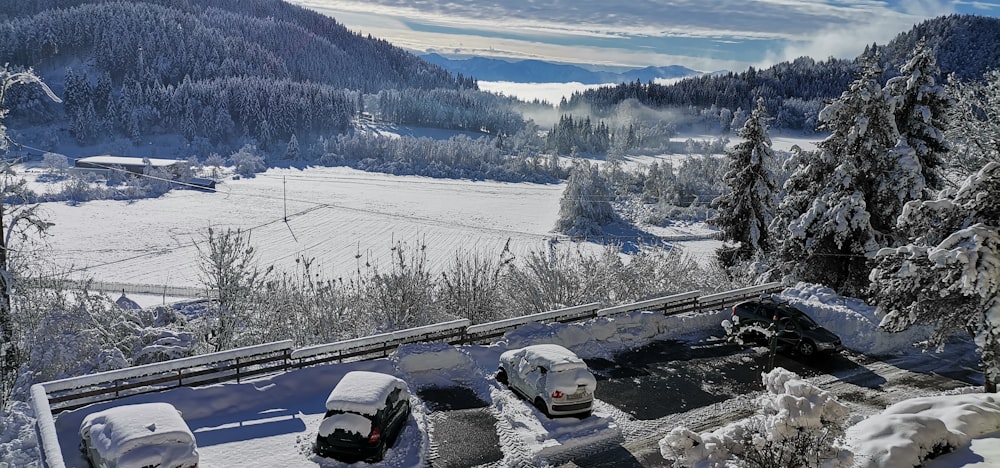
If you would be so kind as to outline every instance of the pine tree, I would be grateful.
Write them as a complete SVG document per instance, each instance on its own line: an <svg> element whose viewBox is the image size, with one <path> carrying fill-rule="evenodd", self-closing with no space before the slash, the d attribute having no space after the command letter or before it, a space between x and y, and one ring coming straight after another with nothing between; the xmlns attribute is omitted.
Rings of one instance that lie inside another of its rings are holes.
<svg viewBox="0 0 1000 468"><path fill-rule="evenodd" d="M893 233L896 219L906 201L919 198L924 188L919 166L912 149L901 143L887 96L878 80L883 72L878 64L877 49L873 46L863 60L861 74L840 97L824 108L819 115L824 129L831 132L830 136L818 144L818 152L799 154L796 160L798 165L784 187L788 194L779 207L776 229L783 229L785 238L779 250L783 270L790 278L824 284L843 294L859 294L867 288L869 270L867 261L879 248L894 244Z"/></svg>
<svg viewBox="0 0 1000 468"><path fill-rule="evenodd" d="M927 193L924 198L934 197L944 186L944 180L942 176L943 156L949 152L949 145L944 134L948 126L947 115L952 104L952 100L942 85L938 83L940 72L937 66L934 51L927 47L926 40L922 38L918 43L910 60L900 67L900 76L890 79L885 86L891 97L897 129L909 148L913 150L919 164Z"/></svg>
<svg viewBox="0 0 1000 468"><path fill-rule="evenodd" d="M300 156L300 150L298 141L296 135L292 134L287 144L285 154L285 159L295 161L299 160Z"/></svg>
<svg viewBox="0 0 1000 468"><path fill-rule="evenodd" d="M882 249L876 257L878 264L871 274L873 295L884 315L880 327L890 331L902 331L914 325L931 325L936 329L931 341L941 347L954 332L964 331L972 335L979 347L987 392L995 392L1000 375L1000 233L1000 204L995 203L1000 196L1000 163L992 162L968 179L957 192L938 200L908 202L900 218L899 227L907 233L911 243L902 247Z"/></svg>
<svg viewBox="0 0 1000 468"><path fill-rule="evenodd" d="M768 228L774 217L776 184L768 166L774 155L768 133L768 117L762 98L758 98L755 108L738 134L744 140L727 153L730 168L723 178L731 191L712 200L712 207L718 210L718 215L707 221L721 230L721 240L738 244L720 249L717 253L724 265L730 266L741 260L746 260L757 254L773 250Z"/></svg>
<svg viewBox="0 0 1000 468"><path fill-rule="evenodd" d="M954 145L949 163L949 169L964 175L975 173L989 161L1000 161L1000 70L994 70L985 74L982 82L967 82L949 81L949 87L956 100L955 105L950 109L949 118L952 125L948 131L948 138Z"/></svg>

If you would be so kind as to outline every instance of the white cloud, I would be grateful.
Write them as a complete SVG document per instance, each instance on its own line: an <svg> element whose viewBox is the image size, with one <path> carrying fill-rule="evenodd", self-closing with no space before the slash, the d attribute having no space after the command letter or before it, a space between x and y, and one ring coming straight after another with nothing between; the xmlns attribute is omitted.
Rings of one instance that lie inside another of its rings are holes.
<svg viewBox="0 0 1000 468"><path fill-rule="evenodd" d="M770 53L759 65L764 66L804 56L808 56L821 60L829 57L846 58L856 57L864 50L865 46L874 43L885 44L900 33L908 30L916 24L928 18L953 13L954 9L952 2L911 0L901 2L902 11L882 11L881 13L868 15L864 20L822 29L815 32L809 40L793 42L780 51Z"/></svg>
<svg viewBox="0 0 1000 468"><path fill-rule="evenodd" d="M688 0L612 2L605 0L553 0L542 2L515 0L498 0L488 3L441 0L289 0L294 3L329 14L354 30L371 34L411 50L520 59L529 58L561 62L635 66L679 64L700 70L740 69L752 64L761 66L806 55L819 59L857 56L867 43L884 43L924 19L956 11L957 0ZM651 46L647 39L663 37L705 39L693 44L689 40L681 51L669 45ZM761 47L754 49L744 41L757 40ZM762 49L771 49L765 58ZM629 45L631 40L644 45ZM981 4L984 0L967 0Z"/></svg>

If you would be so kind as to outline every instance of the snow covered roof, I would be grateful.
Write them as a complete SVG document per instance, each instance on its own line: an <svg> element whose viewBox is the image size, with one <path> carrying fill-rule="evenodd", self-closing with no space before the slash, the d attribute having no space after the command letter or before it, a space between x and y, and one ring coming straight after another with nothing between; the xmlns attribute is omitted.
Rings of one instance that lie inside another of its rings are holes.
<svg viewBox="0 0 1000 468"><path fill-rule="evenodd" d="M367 371L351 371L346 374L332 391L326 402L326 409L353 412L362 414L373 415L383 407L388 396L397 388L403 390L402 398L407 398L409 394L407 384L399 378L386 374Z"/></svg>
<svg viewBox="0 0 1000 468"><path fill-rule="evenodd" d="M154 167L168 167L182 162L181 160L165 159L130 157L126 157L106 155L81 158L76 161L76 165L95 165L108 166L115 165L126 166L145 165L146 159Z"/></svg>
<svg viewBox="0 0 1000 468"><path fill-rule="evenodd" d="M573 352L562 346L554 344L539 344L505 352L504 356L514 356L523 353L524 359L533 365L540 365L552 372L557 372L574 369L588 368L586 363Z"/></svg>
<svg viewBox="0 0 1000 468"><path fill-rule="evenodd" d="M180 465L187 466L197 464L198 458L194 436L178 412L172 405L165 403L145 403L114 407L87 415L81 424L80 435L101 458L119 466L139 466L154 465L175 466Z"/></svg>

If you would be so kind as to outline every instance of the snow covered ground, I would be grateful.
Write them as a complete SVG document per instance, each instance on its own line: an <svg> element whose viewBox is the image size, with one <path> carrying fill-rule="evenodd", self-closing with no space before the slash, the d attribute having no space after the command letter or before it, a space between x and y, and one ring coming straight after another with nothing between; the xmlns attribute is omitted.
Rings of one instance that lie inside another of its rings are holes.
<svg viewBox="0 0 1000 468"><path fill-rule="evenodd" d="M373 174L345 168L310 168L305 170L272 169L251 179L225 180L215 193L175 190L161 197L130 202L94 201L74 206L62 203L44 203L44 215L56 225L50 229L51 261L103 281L198 286L198 245L203 243L208 228L238 228L249 231L262 263L290 270L298 256L313 257L321 270L333 276L346 275L369 262L387 267L394 243L401 240L414 250L420 243L427 244L429 266L436 270L452 258L456 247L498 256L508 238L515 254L544 248L554 226L563 185L516 184Z"/></svg>
<svg viewBox="0 0 1000 468"><path fill-rule="evenodd" d="M198 245L203 245L208 228L239 228L250 233L262 264L292 271L298 257L315 258L319 270L330 277L349 276L367 263L388 269L394 243L402 241L412 250L424 244L430 271L441 271L460 249L498 257L507 240L515 256L546 249L550 241L567 239L553 232L564 185L439 179L370 173L347 168L316 168L303 169L272 169L251 179L225 180L214 193L178 189L158 198L133 201L95 201L74 205L63 203L43 203L42 214L55 225L49 230L50 260L53 269L72 268L74 275L103 281L178 286L198 286ZM674 228L656 228L656 234L667 237L700 237L702 242L691 245L691 255L701 255L718 247L718 242L702 240L711 231L702 225L681 224ZM40 174L37 168L28 172L29 179ZM598 249L596 244L584 245L585 249ZM47 187L35 183L36 191Z"/></svg>

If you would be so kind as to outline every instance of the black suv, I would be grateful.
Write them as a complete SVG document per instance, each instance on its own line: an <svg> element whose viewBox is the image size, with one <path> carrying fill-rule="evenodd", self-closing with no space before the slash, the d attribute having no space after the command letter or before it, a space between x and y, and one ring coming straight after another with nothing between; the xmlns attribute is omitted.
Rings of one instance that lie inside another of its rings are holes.
<svg viewBox="0 0 1000 468"><path fill-rule="evenodd" d="M819 325L807 315L789 304L767 297L737 304L733 307L731 321L733 326L729 332L731 337L737 337L743 341L752 341L762 344L769 344L768 336L772 333L776 334L777 346L791 349L804 357L810 357L818 353L829 353L843 351L841 339L834 333Z"/></svg>
<svg viewBox="0 0 1000 468"><path fill-rule="evenodd" d="M382 460L388 449L396 440L406 425L410 415L409 391L405 382L391 375L365 371L353 371L346 374L331 393L326 402L326 413L320 425L314 449L317 455L334 458L350 463L363 460L371 462Z"/></svg>

